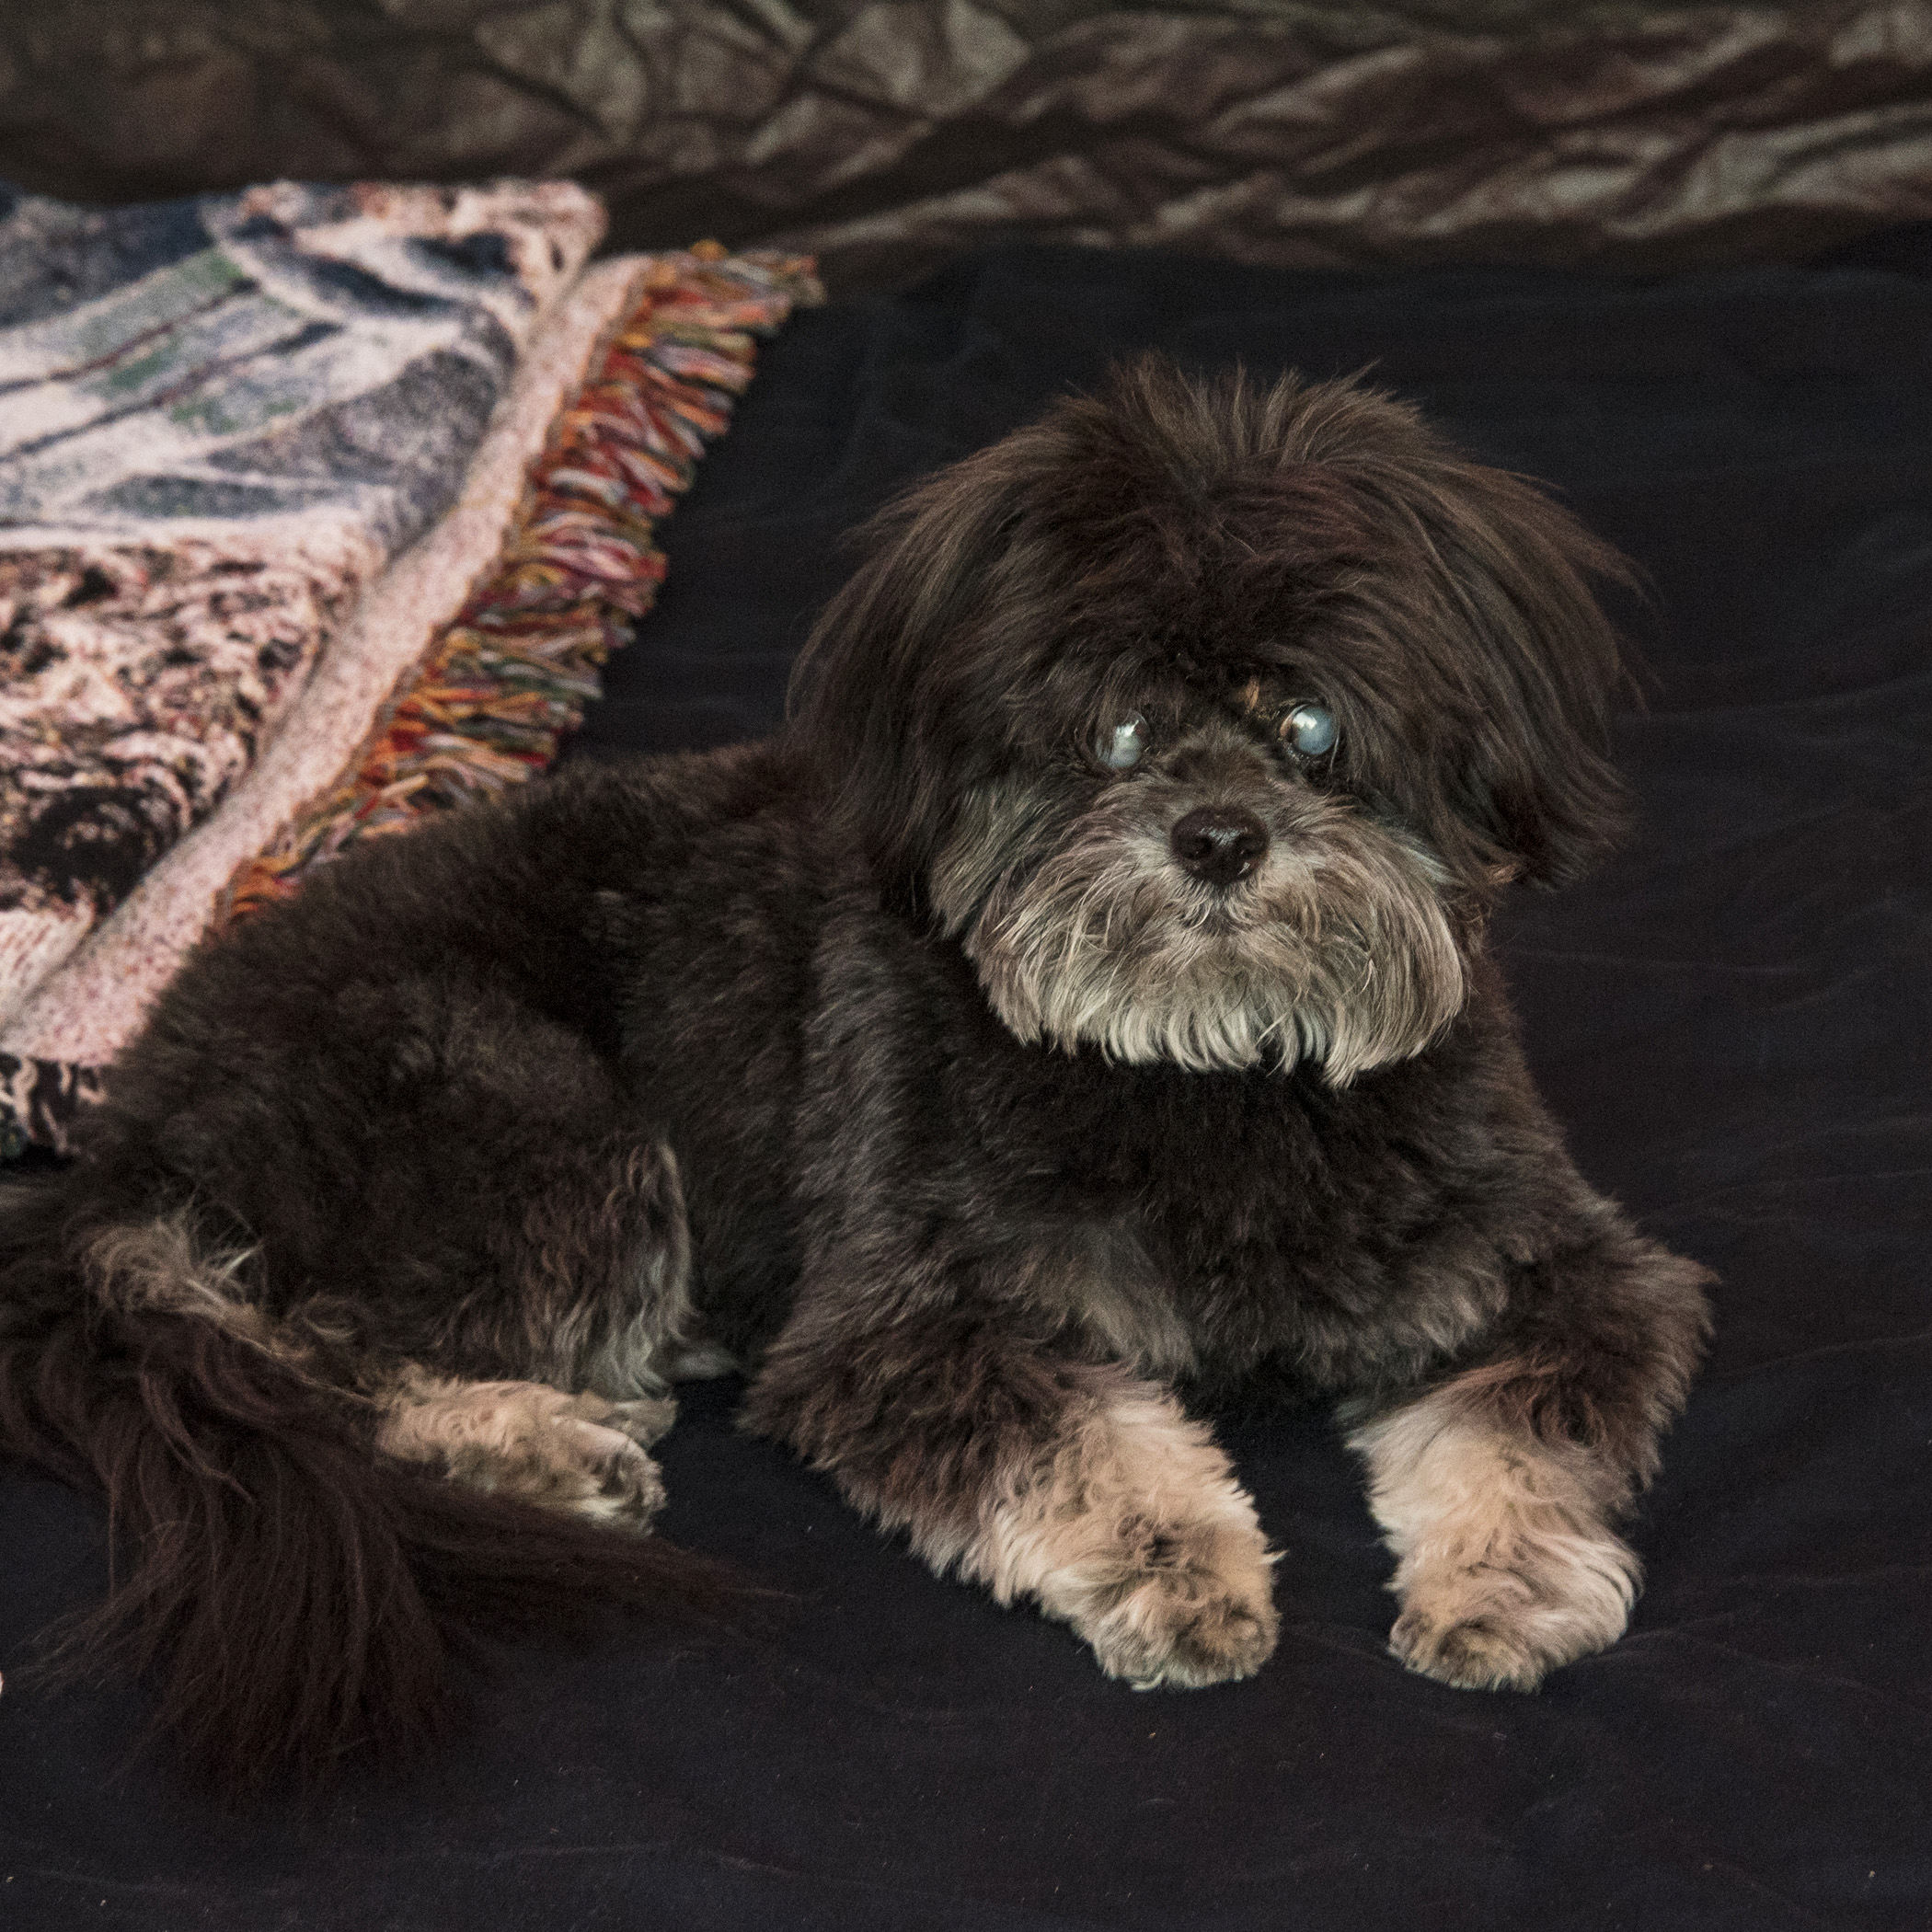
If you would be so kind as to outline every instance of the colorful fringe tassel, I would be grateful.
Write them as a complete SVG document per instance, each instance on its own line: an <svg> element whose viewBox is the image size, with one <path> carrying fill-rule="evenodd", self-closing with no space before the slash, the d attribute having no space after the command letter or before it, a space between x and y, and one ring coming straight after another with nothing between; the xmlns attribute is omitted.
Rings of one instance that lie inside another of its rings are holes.
<svg viewBox="0 0 1932 1932"><path fill-rule="evenodd" d="M400 688L339 788L302 812L268 850L238 871L224 895L228 917L294 892L305 873L361 838L408 830L421 815L497 791L541 772L601 687L599 669L653 603L666 565L651 540L654 523L689 485L705 445L722 432L753 371L753 334L771 334L795 307L822 299L809 259L730 253L714 242L658 258L641 274L637 304L609 341L594 374L560 418L536 466L495 570Z"/></svg>

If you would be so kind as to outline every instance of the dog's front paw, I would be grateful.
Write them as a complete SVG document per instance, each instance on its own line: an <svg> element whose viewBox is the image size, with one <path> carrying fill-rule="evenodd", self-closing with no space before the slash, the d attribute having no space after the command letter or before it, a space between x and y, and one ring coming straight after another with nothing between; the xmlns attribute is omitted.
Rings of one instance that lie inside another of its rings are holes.
<svg viewBox="0 0 1932 1932"><path fill-rule="evenodd" d="M1370 1464L1370 1506L1399 1559L1390 1585L1403 1606L1390 1636L1390 1650L1412 1670L1456 1687L1532 1690L1554 1669L1606 1648L1622 1636L1641 1579L1638 1557L1607 1526L1604 1501L1618 1494L1619 1476L1575 1444L1551 1443L1532 1434L1473 1422L1458 1411L1453 1385L1355 1428L1349 1442Z"/></svg>
<svg viewBox="0 0 1932 1932"><path fill-rule="evenodd" d="M1544 1539L1525 1537L1513 1547L1472 1558L1449 1552L1404 1563L1395 1584L1404 1605L1390 1635L1390 1649L1409 1669L1459 1688L1535 1690L1550 1670L1605 1649L1624 1634L1636 1593L1640 1566L1634 1553L1608 1531Z"/></svg>
<svg viewBox="0 0 1932 1932"><path fill-rule="evenodd" d="M1272 1562L1259 1535L1217 1525L1208 1530L1158 1536L1147 1564L1122 1578L1106 1608L1097 1606L1074 1620L1108 1674L1131 1682L1136 1688L1196 1687L1249 1676L1273 1653L1279 1620L1272 1601Z"/></svg>
<svg viewBox="0 0 1932 1932"><path fill-rule="evenodd" d="M987 1582L1002 1604L1029 1597L1088 1642L1105 1672L1142 1688L1199 1686L1252 1675L1273 1651L1279 1627L1272 1598L1272 1562L1254 1506L1203 1423L1188 1418L1169 1392L1120 1377L1107 1402L1086 1413L1034 1464L1029 1479L992 1502L977 1535L964 1548L933 1536L926 1552L943 1564L959 1553L962 1570Z"/></svg>

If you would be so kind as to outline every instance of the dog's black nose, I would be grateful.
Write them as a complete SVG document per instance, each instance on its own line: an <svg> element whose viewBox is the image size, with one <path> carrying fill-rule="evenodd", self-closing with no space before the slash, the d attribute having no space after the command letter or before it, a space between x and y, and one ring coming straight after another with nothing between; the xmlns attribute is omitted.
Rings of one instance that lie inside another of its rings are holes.
<svg viewBox="0 0 1932 1932"><path fill-rule="evenodd" d="M1217 887L1230 886L1251 871L1265 855L1270 841L1266 827L1254 813L1237 806L1219 805L1200 807L1182 816L1172 828L1170 841L1176 858L1188 872Z"/></svg>

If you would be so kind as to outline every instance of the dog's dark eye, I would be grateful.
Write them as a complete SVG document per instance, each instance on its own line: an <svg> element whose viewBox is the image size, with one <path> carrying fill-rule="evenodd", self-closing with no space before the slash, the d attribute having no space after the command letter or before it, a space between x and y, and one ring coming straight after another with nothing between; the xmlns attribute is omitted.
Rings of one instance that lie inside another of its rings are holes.
<svg viewBox="0 0 1932 1932"><path fill-rule="evenodd" d="M1281 727L1281 735L1296 752L1315 757L1330 751L1337 742L1338 729L1332 714L1321 705L1305 704L1296 707L1287 714Z"/></svg>
<svg viewBox="0 0 1932 1932"><path fill-rule="evenodd" d="M1135 765L1144 754L1150 734L1147 720L1137 713L1101 734L1097 745L1097 753L1102 763L1116 770L1124 770Z"/></svg>

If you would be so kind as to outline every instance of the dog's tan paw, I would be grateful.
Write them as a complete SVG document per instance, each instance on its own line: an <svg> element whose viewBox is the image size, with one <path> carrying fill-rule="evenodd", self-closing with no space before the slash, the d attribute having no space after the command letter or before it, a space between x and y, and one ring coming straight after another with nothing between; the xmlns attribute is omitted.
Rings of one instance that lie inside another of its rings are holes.
<svg viewBox="0 0 1932 1932"><path fill-rule="evenodd" d="M1076 1622L1107 1673L1145 1689L1197 1687L1251 1675L1273 1654L1279 1623L1272 1599L1272 1566L1260 1536L1218 1527L1212 1532L1171 1539L1171 1552L1166 1559L1122 1581L1116 1600L1105 1610Z"/></svg>
<svg viewBox="0 0 1932 1932"><path fill-rule="evenodd" d="M595 1419L623 1432L639 1445L648 1448L670 1432L677 1414L675 1399L668 1397L646 1397L607 1402L607 1413ZM594 1397L578 1397L581 1403L599 1399Z"/></svg>
<svg viewBox="0 0 1932 1932"><path fill-rule="evenodd" d="M653 1403L612 1403L594 1397L577 1397L547 1432L530 1445L540 1469L526 1476L529 1491L558 1505L642 1533L666 1501L660 1467L641 1444L664 1432L659 1417L633 1415L630 1410L665 1407ZM639 1429L652 1429L651 1435L635 1433Z"/></svg>
<svg viewBox="0 0 1932 1932"><path fill-rule="evenodd" d="M940 1570L954 1569L986 1584L1003 1605L1029 1598L1088 1642L1106 1673L1141 1687L1203 1685L1252 1675L1273 1651L1278 1632L1271 1556L1253 1505L1204 1423L1186 1416L1171 1392L1111 1369L1094 1374L1102 1397L1071 1411L1060 1436L1032 1455L985 1500L978 1521L964 1536L946 1522L913 1523L914 1546Z"/></svg>
<svg viewBox="0 0 1932 1932"><path fill-rule="evenodd" d="M1504 1557L1461 1563L1450 1560L1405 1564L1397 1583L1404 1606L1390 1634L1390 1650L1411 1670L1458 1688L1535 1690L1550 1671L1611 1646L1625 1632L1640 1568L1633 1552L1607 1531L1593 1536L1528 1538Z"/></svg>
<svg viewBox="0 0 1932 1932"><path fill-rule="evenodd" d="M1534 1690L1550 1671L1610 1646L1625 1630L1640 1580L1639 1559L1608 1527L1601 1499L1616 1487L1582 1451L1468 1421L1440 1391L1353 1430L1349 1442L1370 1463L1370 1505L1399 1560L1390 1586L1401 1604L1389 1648L1410 1669L1457 1687Z"/></svg>
<svg viewBox="0 0 1932 1932"><path fill-rule="evenodd" d="M439 1468L454 1480L644 1532L665 1499L659 1466L641 1446L668 1428L673 1405L658 1398L618 1403L592 1395L570 1395L542 1384L510 1381L471 1383L418 1374L397 1386L377 1439L383 1451L398 1458Z"/></svg>

